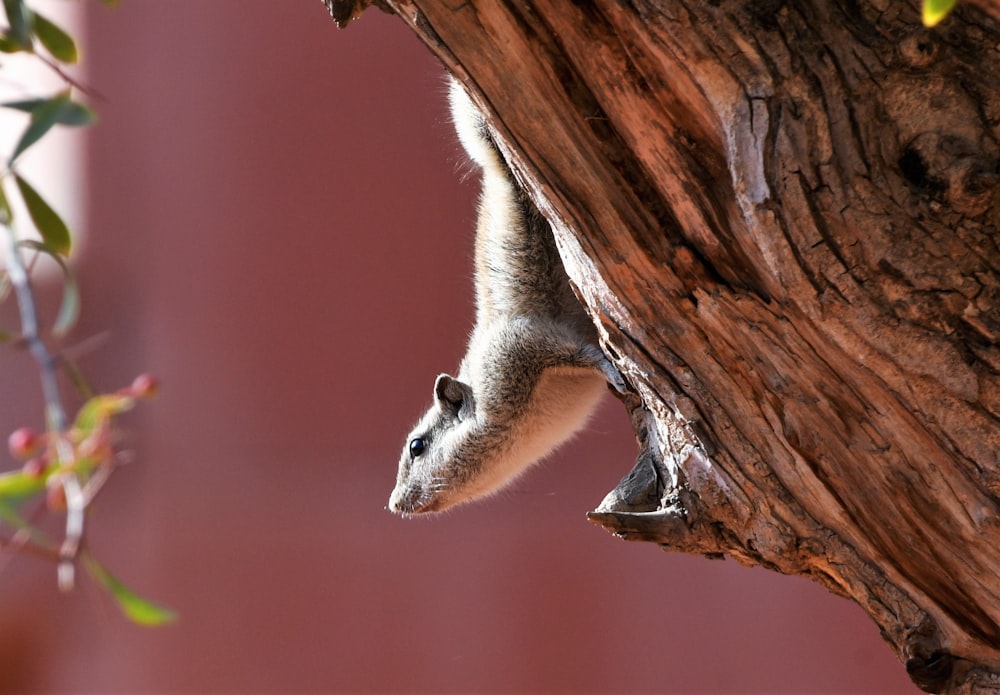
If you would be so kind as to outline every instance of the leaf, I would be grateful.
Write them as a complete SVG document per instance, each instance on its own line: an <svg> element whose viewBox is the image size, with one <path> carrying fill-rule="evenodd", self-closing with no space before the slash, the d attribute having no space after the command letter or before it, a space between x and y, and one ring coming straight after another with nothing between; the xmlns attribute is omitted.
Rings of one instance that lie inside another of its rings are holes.
<svg viewBox="0 0 1000 695"><path fill-rule="evenodd" d="M10 225L13 219L13 214L9 204L9 202L1 182L0 183L0 224L6 225Z"/></svg>
<svg viewBox="0 0 1000 695"><path fill-rule="evenodd" d="M9 54L14 53L21 52L26 50L24 46L20 45L17 41L13 39L8 31L0 32L0 52Z"/></svg>
<svg viewBox="0 0 1000 695"><path fill-rule="evenodd" d="M29 8L24 4L23 0L2 0L10 26L6 37L12 44L18 46L20 50L32 52L33 14Z"/></svg>
<svg viewBox="0 0 1000 695"><path fill-rule="evenodd" d="M52 327L52 334L57 337L63 337L71 330L78 320L80 313L80 294L79 287L74 274L70 272L64 260L55 254L54 257L64 271L64 283L62 299L58 313Z"/></svg>
<svg viewBox="0 0 1000 695"><path fill-rule="evenodd" d="M13 507L1 501L0 502L0 520L4 521L15 529L20 532L26 533L29 541L37 547L53 552L57 551L57 545L40 529L29 522Z"/></svg>
<svg viewBox="0 0 1000 695"><path fill-rule="evenodd" d="M82 104L71 100L67 97L66 101L62 104L57 116L57 124L75 127L86 126L92 124L96 119L96 115L93 110Z"/></svg>
<svg viewBox="0 0 1000 695"><path fill-rule="evenodd" d="M46 485L45 476L31 476L19 470L0 474L0 503L7 502L19 502L44 490Z"/></svg>
<svg viewBox="0 0 1000 695"><path fill-rule="evenodd" d="M72 64L78 62L78 51L74 39L62 29L35 11L34 16L35 23L34 32L40 42L52 56L61 62Z"/></svg>
<svg viewBox="0 0 1000 695"><path fill-rule="evenodd" d="M135 405L135 399L130 396L115 394L102 394L91 398L83 404L77 414L73 427L85 435L108 422L111 417L132 409Z"/></svg>
<svg viewBox="0 0 1000 695"><path fill-rule="evenodd" d="M22 102L12 102L3 106L23 110L31 104L31 120L16 146L9 160L9 166L26 150L43 136L55 125L83 126L94 121L94 113L85 106L70 100L68 89L47 100L34 100Z"/></svg>
<svg viewBox="0 0 1000 695"><path fill-rule="evenodd" d="M957 0L923 0L922 17L924 25L929 28L935 26L948 16L955 6Z"/></svg>
<svg viewBox="0 0 1000 695"><path fill-rule="evenodd" d="M175 612L161 605L139 596L103 567L90 554L84 554L82 559L88 571L95 580L111 594L124 614L135 623L146 626L160 626L174 621L177 617Z"/></svg>
<svg viewBox="0 0 1000 695"><path fill-rule="evenodd" d="M66 97L61 95L40 103L31 111L31 119L28 126L23 133L12 153L8 161L9 167L26 150L37 141L56 124L59 112Z"/></svg>
<svg viewBox="0 0 1000 695"><path fill-rule="evenodd" d="M31 99L12 102L7 102L0 104L3 108L10 108L30 113L38 106L46 101L45 99Z"/></svg>
<svg viewBox="0 0 1000 695"><path fill-rule="evenodd" d="M55 336L62 337L74 326L80 314L80 292L75 276L65 259L44 244L31 240L19 241L20 246L30 248L37 252L46 254L59 265L64 277L64 285L62 301L52 331Z"/></svg>
<svg viewBox="0 0 1000 695"><path fill-rule="evenodd" d="M31 526L18 511L4 502L0 502L0 520L4 521L16 529L26 529Z"/></svg>
<svg viewBox="0 0 1000 695"><path fill-rule="evenodd" d="M86 106L77 102L69 101L70 106L59 111L57 123L61 125L78 126L88 125L96 120L96 114ZM0 103L0 107L31 113L37 108L51 99L37 98L25 100ZM61 94L52 99L60 98Z"/></svg>
<svg viewBox="0 0 1000 695"><path fill-rule="evenodd" d="M71 248L71 237L68 228L63 220L58 215L23 178L15 173L15 180L33 222L46 245L55 252L64 256L68 256Z"/></svg>

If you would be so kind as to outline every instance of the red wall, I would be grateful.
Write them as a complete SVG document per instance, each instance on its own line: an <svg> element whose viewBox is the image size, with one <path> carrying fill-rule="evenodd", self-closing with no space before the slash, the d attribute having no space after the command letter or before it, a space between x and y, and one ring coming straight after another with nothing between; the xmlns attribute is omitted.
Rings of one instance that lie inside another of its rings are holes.
<svg viewBox="0 0 1000 695"><path fill-rule="evenodd" d="M127 422L136 461L118 472L89 519L90 547L134 587L175 607L182 617L174 627L144 631L123 621L101 592L86 584L68 598L57 594L54 567L18 557L0 575L0 691L5 692L916 692L861 609L806 581L619 541L586 522L584 516L630 467L635 449L625 416L610 398L590 430L501 497L433 519L404 521L384 511L404 435L429 400L434 375L457 366L471 322L471 244L476 186L460 177L462 159L446 119L442 69L398 20L371 11L347 31L337 31L318 0L204 2L126 2L111 10L92 4L86 46L89 80L106 98L89 143L88 240L78 261L87 296L80 338L107 331L107 341L82 362L96 383L112 390L146 369L161 375L164 395ZM25 359L0 360L6 390L0 420L5 432L23 423L37 403L35 377Z"/></svg>

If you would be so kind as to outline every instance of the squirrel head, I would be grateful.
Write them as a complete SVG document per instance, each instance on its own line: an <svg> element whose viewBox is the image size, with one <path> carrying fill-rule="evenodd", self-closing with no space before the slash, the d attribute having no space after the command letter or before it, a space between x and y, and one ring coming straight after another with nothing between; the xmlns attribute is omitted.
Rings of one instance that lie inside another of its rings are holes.
<svg viewBox="0 0 1000 695"><path fill-rule="evenodd" d="M477 458L474 440L477 426L475 397L471 386L447 374L441 374L435 379L433 404L413 429L404 445L399 464L396 485L391 495L388 508L393 512L405 514L416 514L440 511L477 495L462 491L475 476Z"/></svg>

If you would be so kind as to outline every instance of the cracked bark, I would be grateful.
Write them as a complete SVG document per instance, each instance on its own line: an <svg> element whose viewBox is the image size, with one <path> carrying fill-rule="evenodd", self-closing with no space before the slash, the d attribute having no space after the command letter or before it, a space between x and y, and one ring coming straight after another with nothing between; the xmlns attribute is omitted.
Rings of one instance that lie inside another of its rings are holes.
<svg viewBox="0 0 1000 695"><path fill-rule="evenodd" d="M916 3L879 0L596 2L379 0L376 4L401 16L470 90L490 116L517 176L552 223L569 273L600 326L607 350L636 391L625 399L641 445L637 464L589 518L622 537L811 577L869 612L917 685L931 692L1000 691L1000 185L1000 7L991 2L963 5L935 31L921 28ZM359 14L367 0L325 0L341 23Z"/></svg>

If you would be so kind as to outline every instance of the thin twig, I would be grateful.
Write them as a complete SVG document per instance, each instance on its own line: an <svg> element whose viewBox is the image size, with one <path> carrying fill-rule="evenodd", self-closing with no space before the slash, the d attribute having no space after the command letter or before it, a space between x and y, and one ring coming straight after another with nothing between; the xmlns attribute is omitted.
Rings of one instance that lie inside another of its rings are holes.
<svg viewBox="0 0 1000 695"><path fill-rule="evenodd" d="M67 520L65 537L59 551L59 564L57 572L58 585L61 590L68 591L73 590L75 571L75 561L79 553L83 535L84 510L86 506L86 499L79 481L75 473L70 473L62 478L63 489L66 497L67 513Z"/></svg>
<svg viewBox="0 0 1000 695"><path fill-rule="evenodd" d="M30 541L30 531L21 529L15 532L13 536L7 537L0 537L0 551L5 557L4 562L9 561L9 558L13 556L13 552L22 553L29 553L50 560L57 558L57 551L53 548L35 544Z"/></svg>
<svg viewBox="0 0 1000 695"><path fill-rule="evenodd" d="M21 321L22 339L39 366L49 426L56 431L62 431L66 425L66 417L58 387L56 375L56 361L40 337L38 317L33 292L16 236L10 226L5 226L5 239L7 243L8 276L16 294Z"/></svg>
<svg viewBox="0 0 1000 695"><path fill-rule="evenodd" d="M73 446L60 435L66 430L68 422L59 389L57 376L58 362L41 338L36 304L29 276L13 229L5 224L5 240L7 248L7 273L16 295L21 321L22 338L39 367L43 395L46 406L46 418L49 431L58 433L55 443L59 462L64 466L71 467L74 457ZM66 532L60 551L60 562L58 576L60 588L67 590L73 587L75 562L83 535L85 499L79 480L75 473L69 472L61 477L67 505Z"/></svg>
<svg viewBox="0 0 1000 695"><path fill-rule="evenodd" d="M51 69L62 79L68 84L83 93L92 98L102 102L107 101L106 97L94 88L86 86L65 72L60 66L43 55L34 52L35 56Z"/></svg>

